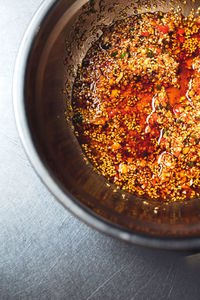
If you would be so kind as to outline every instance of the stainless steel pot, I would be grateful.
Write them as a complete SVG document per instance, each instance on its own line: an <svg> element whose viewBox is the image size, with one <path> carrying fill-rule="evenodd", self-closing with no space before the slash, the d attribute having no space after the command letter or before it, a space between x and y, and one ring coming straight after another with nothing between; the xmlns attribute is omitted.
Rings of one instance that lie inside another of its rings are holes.
<svg viewBox="0 0 200 300"><path fill-rule="evenodd" d="M77 1L69 0L46 0L35 15L26 33L22 42L16 64L13 92L15 112L18 130L25 149L35 169L43 181L62 204L82 220L95 228L108 234L139 245L172 249L183 249L196 248L200 246L200 199L186 201L182 203L162 204L155 200L149 204L144 200L119 190L115 190L115 186L108 186L105 179L94 172L90 164L85 157L75 136L71 120L71 108L70 103L72 86L77 67L86 53L92 42L100 36L104 27L121 18L134 14L149 11L167 11L172 7L176 8L179 4L185 14L198 7L198 3L189 2L185 4L181 1L128 1L116 0L112 1L100 0L87 2L86 0Z"/></svg>

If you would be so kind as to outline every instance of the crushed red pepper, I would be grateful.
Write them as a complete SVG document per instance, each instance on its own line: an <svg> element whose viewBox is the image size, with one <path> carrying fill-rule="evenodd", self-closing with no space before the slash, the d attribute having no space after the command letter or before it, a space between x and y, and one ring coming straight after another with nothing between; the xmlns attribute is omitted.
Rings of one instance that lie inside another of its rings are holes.
<svg viewBox="0 0 200 300"><path fill-rule="evenodd" d="M101 37L88 51L79 69L74 83L73 98L74 121L78 138L87 156L92 163L95 169L111 182L132 193L155 199L175 201L199 197L200 187L200 45L200 20L191 15L185 19L182 14L173 12L165 13L157 12L153 14L148 13L130 17L120 21L105 29Z"/></svg>

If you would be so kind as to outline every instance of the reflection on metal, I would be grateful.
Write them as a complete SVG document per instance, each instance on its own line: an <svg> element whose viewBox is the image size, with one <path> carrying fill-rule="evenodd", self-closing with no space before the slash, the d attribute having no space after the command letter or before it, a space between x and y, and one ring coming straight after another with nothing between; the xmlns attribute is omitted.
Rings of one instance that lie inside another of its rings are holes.
<svg viewBox="0 0 200 300"><path fill-rule="evenodd" d="M102 0L93 2L66 0L55 1L51 0L46 0L35 15L26 33L21 46L16 64L13 92L16 120L20 136L27 153L35 169L43 181L62 204L82 220L93 227L108 234L130 242L146 246L174 249L200 247L200 238L190 236L199 235L200 231L199 215L200 211L200 202L194 200L189 203L164 205L157 200L150 202L146 199L141 199L108 185L103 177L95 173L90 164L85 164L85 158L74 134L71 118L71 94L73 81L77 68L90 46L101 34L104 28L118 19L138 13L157 10L168 11L171 6L181 6L184 14L188 14L192 7L197 8L197 4L190 1L185 5L180 1L124 1L120 0L108 1ZM155 216L155 207L157 212Z"/></svg>

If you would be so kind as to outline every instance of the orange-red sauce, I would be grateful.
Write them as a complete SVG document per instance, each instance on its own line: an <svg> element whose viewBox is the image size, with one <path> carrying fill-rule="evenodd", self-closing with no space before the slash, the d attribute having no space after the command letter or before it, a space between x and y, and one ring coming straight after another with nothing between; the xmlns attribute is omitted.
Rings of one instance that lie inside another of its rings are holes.
<svg viewBox="0 0 200 300"><path fill-rule="evenodd" d="M193 18L184 19L182 15L177 13L159 13L136 16L120 21L105 30L104 34L89 50L78 73L75 81L73 94L74 118L79 140L86 154L96 170L123 189L136 194L161 200L178 201L199 196L200 154L200 61L199 54L200 44L199 19Z"/></svg>

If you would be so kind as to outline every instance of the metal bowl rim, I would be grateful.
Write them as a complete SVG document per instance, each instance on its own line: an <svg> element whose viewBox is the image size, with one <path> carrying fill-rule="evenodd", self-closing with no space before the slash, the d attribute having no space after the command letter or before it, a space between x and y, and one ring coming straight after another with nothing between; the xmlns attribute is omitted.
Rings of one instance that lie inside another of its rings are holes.
<svg viewBox="0 0 200 300"><path fill-rule="evenodd" d="M148 247L179 250L184 249L192 249L200 247L200 237L197 236L193 237L173 238L145 235L139 232L130 231L125 229L105 220L87 208L83 205L79 205L73 198L73 196L64 192L59 182L56 182L53 176L43 162L38 154L31 135L28 124L25 107L25 97L24 93L25 85L26 67L30 51L31 51L34 40L37 35L38 29L48 14L48 12L52 10L57 1L55 0L45 0L41 5L33 17L25 33L19 49L16 61L13 79L13 100L15 119L18 131L22 144L29 159L33 167L40 178L50 191L60 203L82 221L101 232L128 242L142 246Z"/></svg>

